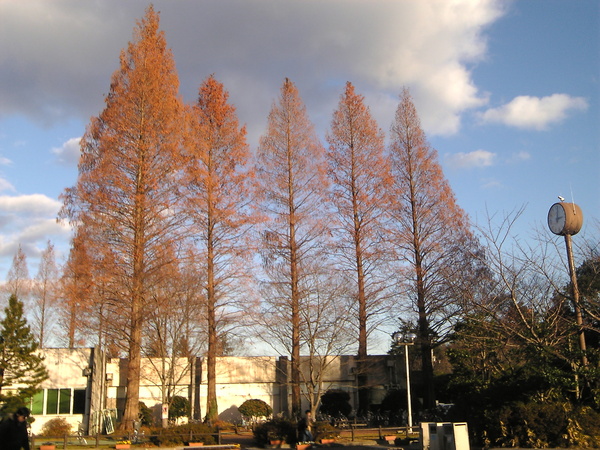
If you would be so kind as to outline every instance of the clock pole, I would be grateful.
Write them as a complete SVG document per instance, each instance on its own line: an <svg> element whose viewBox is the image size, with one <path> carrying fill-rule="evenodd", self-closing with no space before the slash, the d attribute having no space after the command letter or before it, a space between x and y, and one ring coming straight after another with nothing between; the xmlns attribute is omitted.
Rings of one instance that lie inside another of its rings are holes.
<svg viewBox="0 0 600 450"><path fill-rule="evenodd" d="M574 203L565 203L564 198L559 196L560 203L555 203L550 209L548 216L548 225L552 233L564 236L567 253L569 272L572 289L572 298L578 331L579 346L582 354L582 363L584 367L588 365L588 360L586 354L586 345L580 301L572 247L572 236L579 232L583 224L583 215L579 206Z"/></svg>
<svg viewBox="0 0 600 450"><path fill-rule="evenodd" d="M573 256L571 234L565 234L564 236L566 247L572 290L572 294L577 326L578 326L578 332L579 346L582 353L582 363L584 367L588 365L588 360L586 354L586 341L583 326L583 322L579 296L579 291Z"/></svg>

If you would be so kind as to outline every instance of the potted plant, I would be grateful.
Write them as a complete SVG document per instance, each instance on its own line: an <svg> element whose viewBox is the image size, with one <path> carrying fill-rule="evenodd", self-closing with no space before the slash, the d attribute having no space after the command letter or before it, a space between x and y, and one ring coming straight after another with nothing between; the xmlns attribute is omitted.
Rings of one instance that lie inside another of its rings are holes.
<svg viewBox="0 0 600 450"><path fill-rule="evenodd" d="M40 450L55 450L55 444L52 442L45 442L40 445Z"/></svg>
<svg viewBox="0 0 600 450"><path fill-rule="evenodd" d="M115 447L117 449L129 449L131 445L131 441L127 440L123 440L121 441L117 441Z"/></svg>
<svg viewBox="0 0 600 450"><path fill-rule="evenodd" d="M339 430L327 422L317 422L314 428L315 436L315 440L323 444L332 444L339 435Z"/></svg>

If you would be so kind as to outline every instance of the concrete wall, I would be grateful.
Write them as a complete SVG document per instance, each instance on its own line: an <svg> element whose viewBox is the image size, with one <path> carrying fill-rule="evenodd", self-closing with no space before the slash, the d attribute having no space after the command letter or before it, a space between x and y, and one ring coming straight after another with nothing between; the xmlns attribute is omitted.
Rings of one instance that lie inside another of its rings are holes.
<svg viewBox="0 0 600 450"><path fill-rule="evenodd" d="M44 394L44 401L47 401L48 390L65 389L86 389L86 406L84 410L88 411L92 403L92 376L96 353L92 348L62 349L45 349L41 352L44 356L44 362L50 378L39 385ZM78 414L53 414L44 407L43 413L34 415L35 420L31 425L32 433L38 434L46 421L56 417L64 417L73 427L73 431L77 430L79 423L85 422L87 416L86 413Z"/></svg>
<svg viewBox="0 0 600 450"><path fill-rule="evenodd" d="M62 414L73 426L74 433L79 423L83 423L85 429L92 433L99 429L100 418L123 411L126 391L127 359L108 359L97 349L86 348L82 349L44 349L45 361L50 378L41 385L42 389L86 389L86 403L85 412L81 414ZM271 405L275 414L288 412L291 403L290 374L290 363L287 357L232 357L218 357L216 378L219 416L222 420L236 423L242 420L237 408L247 399L260 399ZM199 358L191 361L185 358L165 359L143 359L140 382L140 400L153 410L156 423L160 423L163 399L177 395L190 399L196 420L205 416L207 387L206 382L206 361ZM398 387L404 377L401 361L389 356L370 356L364 363L372 403L379 403L390 386ZM349 392L353 408L357 403L357 364L354 356L340 356L327 358L323 380L319 388L322 394L329 389L340 389ZM36 414L32 432L38 434L44 422L60 415L54 414ZM310 370L307 357L301 360L301 368L306 378ZM308 401L303 397L303 409L308 408ZM308 387L302 386L304 393Z"/></svg>

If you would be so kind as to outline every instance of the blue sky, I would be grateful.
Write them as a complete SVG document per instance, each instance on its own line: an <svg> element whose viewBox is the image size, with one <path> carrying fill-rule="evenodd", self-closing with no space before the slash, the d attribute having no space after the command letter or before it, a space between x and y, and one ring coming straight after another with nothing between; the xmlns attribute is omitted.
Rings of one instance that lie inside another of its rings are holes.
<svg viewBox="0 0 600 450"><path fill-rule="evenodd" d="M525 207L512 233L519 239L528 239L535 229L546 230L546 213L559 194L579 204L585 216L584 235L600 235L600 4L597 0L461 1L437 0L375 0L298 1L207 0L182 2L154 1L155 9L161 12L161 27L174 54L184 100L193 102L202 79L213 73L227 88L253 148L264 131L268 112L286 76L295 82L320 135L324 136L346 81L353 82L387 136L403 85L410 89L431 144L438 150L441 163L459 202L475 224L485 224L488 215L500 216ZM0 2L0 280L5 278L18 245L26 252L31 277L38 273L39 255L49 239L55 244L60 262L66 257L70 232L68 226L55 223L62 191L76 182L78 142L91 116L99 114L121 51L131 39L136 20L143 16L147 1L5 0ZM547 232L548 239L559 239Z"/></svg>

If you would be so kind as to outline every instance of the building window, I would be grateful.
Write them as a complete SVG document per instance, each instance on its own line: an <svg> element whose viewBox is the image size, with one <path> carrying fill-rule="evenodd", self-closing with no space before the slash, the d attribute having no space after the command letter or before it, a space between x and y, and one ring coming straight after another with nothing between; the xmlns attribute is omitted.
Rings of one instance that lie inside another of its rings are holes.
<svg viewBox="0 0 600 450"><path fill-rule="evenodd" d="M75 389L73 393L73 414L85 414L85 407L86 393L85 389Z"/></svg>
<svg viewBox="0 0 600 450"><path fill-rule="evenodd" d="M77 389L63 388L61 389L48 389L37 393L31 400L31 408L32 414L44 415L44 396L45 398L45 415L56 415L85 414L86 394L86 389Z"/></svg>
<svg viewBox="0 0 600 450"><path fill-rule="evenodd" d="M51 415L58 414L58 405L59 389L48 389L46 399L46 414Z"/></svg>
<svg viewBox="0 0 600 450"><path fill-rule="evenodd" d="M43 413L44 401L44 392L45 391L41 390L35 394L32 399L31 404L31 411L33 415L42 415Z"/></svg>

